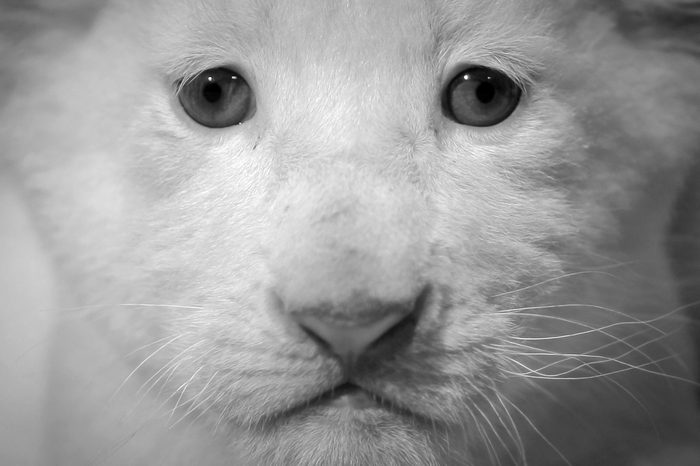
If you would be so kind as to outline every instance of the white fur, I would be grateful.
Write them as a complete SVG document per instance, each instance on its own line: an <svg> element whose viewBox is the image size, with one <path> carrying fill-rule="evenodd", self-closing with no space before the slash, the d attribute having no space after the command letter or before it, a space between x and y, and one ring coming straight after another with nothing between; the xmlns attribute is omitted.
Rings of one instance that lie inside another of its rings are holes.
<svg viewBox="0 0 700 466"><path fill-rule="evenodd" d="M2 113L2 136L11 167L56 267L56 278L67 296L58 309L48 407L47 456L58 464L223 464L611 464L671 464L696 464L697 418L693 405L695 361L666 244L675 204L698 146L700 63L666 26L685 13L656 1L633 6L647 16L631 24L627 2L451 1L300 1L188 0L141 2L109 1L91 23L52 28L49 20L21 47L9 46L16 85ZM289 411L343 381L341 364L293 324L274 296L295 308L324 304L351 320L359 299L393 302L409 300L428 284L433 294L409 342L392 356L365 361L354 382L393 401L395 409L369 415L351 412L338 417L314 408ZM469 63L499 68L526 88L520 105L509 119L492 128L459 126L441 114L440 93L455 73ZM247 123L221 130L202 128L186 116L175 96L179 83L212 66L234 66L249 82L256 96L256 113Z"/></svg>

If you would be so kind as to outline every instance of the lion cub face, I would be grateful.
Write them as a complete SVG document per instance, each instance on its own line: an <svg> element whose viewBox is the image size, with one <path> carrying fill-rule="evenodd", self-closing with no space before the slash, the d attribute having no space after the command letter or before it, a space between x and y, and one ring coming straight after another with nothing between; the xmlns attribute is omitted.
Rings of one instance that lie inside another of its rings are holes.
<svg viewBox="0 0 700 466"><path fill-rule="evenodd" d="M210 426L219 442L259 464L419 464L587 461L599 454L622 458L630 441L654 446L650 417L664 435L686 429L685 389L658 374L683 375L673 354L685 352L683 337L664 338L683 323L671 313L677 305L662 243L671 206L687 163L689 89L657 85L691 66L678 57L631 44L616 29L613 14L542 2L309 1L291 2L220 1L118 2L105 8L88 34L50 63L52 82L30 73L25 89L35 89L30 111L16 102L12 107L19 121L37 121L35 133L16 131L17 166L58 263L61 275L98 329L127 358L148 391L185 416ZM664 103L664 119L649 111Z"/></svg>

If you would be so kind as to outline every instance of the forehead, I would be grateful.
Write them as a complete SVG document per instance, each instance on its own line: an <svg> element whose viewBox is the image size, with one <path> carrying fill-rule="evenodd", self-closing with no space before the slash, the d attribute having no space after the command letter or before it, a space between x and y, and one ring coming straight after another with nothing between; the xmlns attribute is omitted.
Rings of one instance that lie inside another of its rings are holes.
<svg viewBox="0 0 700 466"><path fill-rule="evenodd" d="M344 63L354 66L391 62L412 65L418 60L438 60L443 66L457 60L480 62L484 60L499 61L506 67L536 61L543 48L543 33L542 9L539 0L299 0L292 1L263 0L159 0L152 3L147 28L158 38L159 50L169 62L167 53L178 53L172 61L182 61L183 55L192 61L211 60L212 64L245 59L252 56L274 58L276 63L294 65L334 62L336 68ZM523 70L513 69L515 76ZM141 1L137 8L144 8Z"/></svg>

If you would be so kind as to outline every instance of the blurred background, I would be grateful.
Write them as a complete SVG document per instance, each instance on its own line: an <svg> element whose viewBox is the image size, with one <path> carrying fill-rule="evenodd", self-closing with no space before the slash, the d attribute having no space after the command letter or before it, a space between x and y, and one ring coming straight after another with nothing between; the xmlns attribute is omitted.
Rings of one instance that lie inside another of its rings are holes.
<svg viewBox="0 0 700 466"><path fill-rule="evenodd" d="M13 191L11 183L0 163L0 466L38 465L41 441L43 393L46 385L46 358L50 345L48 330L50 317L51 289L49 268L23 209L22 203Z"/></svg>

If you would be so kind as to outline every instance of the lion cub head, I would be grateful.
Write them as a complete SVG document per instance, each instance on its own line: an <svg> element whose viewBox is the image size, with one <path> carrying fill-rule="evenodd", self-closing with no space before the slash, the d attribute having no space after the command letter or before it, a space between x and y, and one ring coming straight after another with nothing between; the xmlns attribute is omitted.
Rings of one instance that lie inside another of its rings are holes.
<svg viewBox="0 0 700 466"><path fill-rule="evenodd" d="M692 438L690 353L665 243L674 206L697 146L699 66L680 37L691 22L683 6L650 1L645 3L574 1L311 1L188 0L140 2L123 0L90 10L91 21L60 21L56 10L16 57L15 86L3 113L7 153L57 267L57 274L85 318L128 366L146 394L193 424L207 426L208 443L253 464L604 464L626 464L635 456Z"/></svg>

